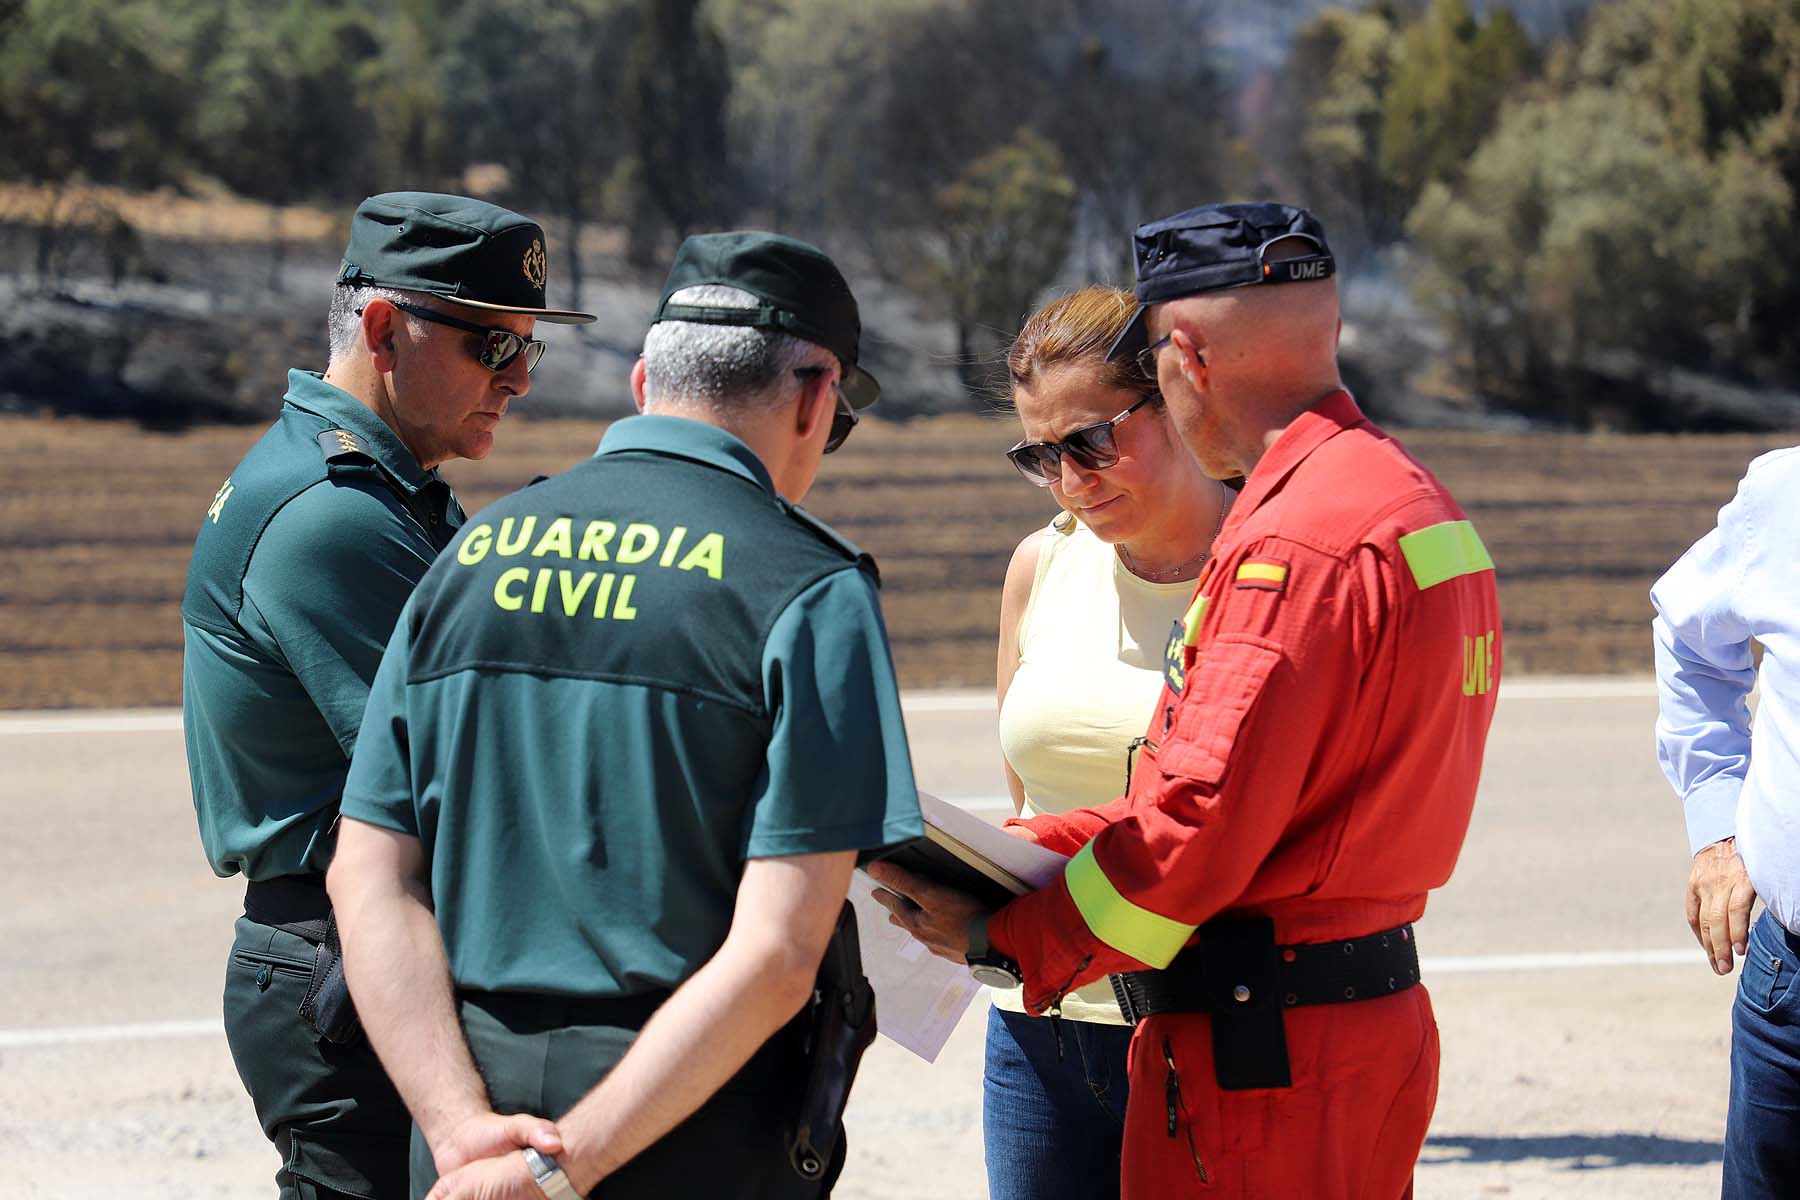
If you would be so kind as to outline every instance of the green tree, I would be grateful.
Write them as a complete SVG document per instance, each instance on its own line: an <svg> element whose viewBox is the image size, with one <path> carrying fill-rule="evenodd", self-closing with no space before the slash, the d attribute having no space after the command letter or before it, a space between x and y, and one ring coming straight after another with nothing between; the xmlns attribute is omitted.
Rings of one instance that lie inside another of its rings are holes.
<svg viewBox="0 0 1800 1200"><path fill-rule="evenodd" d="M1565 96L1532 100L1510 108L1493 136L1474 157L1460 186L1430 183L1408 224L1427 260L1419 279L1420 295L1457 332L1478 386L1515 406L1582 425L1603 413L1612 422L1666 424L1659 397L1641 384L1652 363L1703 365L1717 341L1730 338L1766 271L1791 236L1791 194L1776 170L1745 153L1714 161L1685 145L1662 114L1629 93L1586 85Z"/></svg>
<svg viewBox="0 0 1800 1200"><path fill-rule="evenodd" d="M310 199L337 200L367 191L377 173L366 112L354 84L364 67L380 58L381 42L360 8L331 0L283 0L277 3L218 5L220 37L216 51L202 67L196 131L207 170L239 194L270 205L270 287L280 289L285 246L280 206Z"/></svg>
<svg viewBox="0 0 1800 1200"><path fill-rule="evenodd" d="M508 168L511 192L528 208L542 202L561 222L564 249L553 256L557 273L568 262L571 306L581 306L584 275L579 249L585 227L600 214L602 192L627 148L618 117L618 80L632 11L619 0L488 0L466 8L451 35L440 86L453 98L454 121L470 154Z"/></svg>
<svg viewBox="0 0 1800 1200"><path fill-rule="evenodd" d="M1453 179L1493 125L1505 98L1533 71L1535 54L1528 35L1508 8L1496 5L1483 23L1470 14L1467 0L1432 0L1422 16L1402 31L1383 105L1380 163L1385 174L1410 202L1431 181Z"/></svg>
<svg viewBox="0 0 1800 1200"><path fill-rule="evenodd" d="M626 66L621 107L645 196L680 238L695 229L726 223L734 214L732 168L728 152L726 119L731 79L724 44L702 8L702 0L639 0L636 32Z"/></svg>
<svg viewBox="0 0 1800 1200"><path fill-rule="evenodd" d="M187 51L175 23L156 4L131 0L28 0L5 10L0 33L0 176L40 186L42 198L36 217L36 266L40 286L52 286L57 248L70 213L72 188L82 182L152 188L178 179L190 160L187 132L192 91L187 82Z"/></svg>
<svg viewBox="0 0 1800 1200"><path fill-rule="evenodd" d="M956 331L957 362L966 388L977 393L990 383L986 365L1017 329L1039 291L1049 284L1066 257L1072 228L1075 187L1067 176L1062 156L1049 141L1028 128L1020 128L1009 142L973 161L937 194L935 234L922 244L926 253L918 263L921 289L940 298Z"/></svg>
<svg viewBox="0 0 1800 1200"><path fill-rule="evenodd" d="M1399 42L1397 19L1390 5L1378 5L1365 10L1326 8L1299 29L1270 94L1275 109L1261 142L1283 184L1279 191L1301 198L1332 230L1334 250L1345 256L1390 243L1402 234L1410 198L1383 168L1382 143L1386 97Z"/></svg>

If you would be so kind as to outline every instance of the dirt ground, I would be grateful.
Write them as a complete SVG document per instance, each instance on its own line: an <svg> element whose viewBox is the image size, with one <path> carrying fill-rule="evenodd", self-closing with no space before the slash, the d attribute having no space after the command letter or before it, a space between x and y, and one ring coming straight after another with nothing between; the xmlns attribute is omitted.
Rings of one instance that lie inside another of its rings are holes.
<svg viewBox="0 0 1800 1200"><path fill-rule="evenodd" d="M180 687L180 600L192 538L217 488L262 430L247 426L202 427L175 434L149 432L129 423L14 415L0 419L9 468L0 482L0 710L178 704ZM1791 440L1783 435L1659 436L1402 432L1405 443L1447 482L1474 520L1498 565L1509 674L1643 672L1649 669L1647 589L1665 567L1710 526L1750 457ZM825 468L807 506L874 554L882 567L886 612L902 683L910 688L990 683L999 587L1011 548L1055 511L1048 494L1021 481L1000 453L1017 437L1010 419L951 415L905 423L867 422ZM445 470L471 512L540 473L553 473L592 453L603 424L513 415L488 461L455 464Z"/></svg>

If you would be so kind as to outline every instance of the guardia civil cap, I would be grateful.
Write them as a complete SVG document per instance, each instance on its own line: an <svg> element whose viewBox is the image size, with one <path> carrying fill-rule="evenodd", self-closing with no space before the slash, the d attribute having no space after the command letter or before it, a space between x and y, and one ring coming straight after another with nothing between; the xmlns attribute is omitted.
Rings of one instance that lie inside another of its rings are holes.
<svg viewBox="0 0 1800 1200"><path fill-rule="evenodd" d="M348 287L385 287L425 293L474 308L529 315L541 321L565 324L587 323L597 319L591 314L545 306L548 261L544 231L533 221L507 209L470 197L422 192L392 192L369 197L357 207L336 284Z"/></svg>
<svg viewBox="0 0 1800 1200"><path fill-rule="evenodd" d="M880 386L873 376L858 365L861 326L858 305L839 269L822 250L798 239L758 230L690 235L678 249L652 323L675 321L747 326L790 334L830 350L841 362L843 393L855 409L866 409L879 398ZM749 309L672 303L671 297L680 290L701 285L723 285L746 291L761 303Z"/></svg>
<svg viewBox="0 0 1800 1200"><path fill-rule="evenodd" d="M1327 279L1335 273L1335 264L1320 222L1304 208L1268 202L1205 205L1137 227L1133 239L1138 311L1107 352L1109 361L1134 353L1146 345L1147 306L1189 295L1224 289ZM1299 238L1312 243L1312 254L1267 261L1268 248L1286 238Z"/></svg>

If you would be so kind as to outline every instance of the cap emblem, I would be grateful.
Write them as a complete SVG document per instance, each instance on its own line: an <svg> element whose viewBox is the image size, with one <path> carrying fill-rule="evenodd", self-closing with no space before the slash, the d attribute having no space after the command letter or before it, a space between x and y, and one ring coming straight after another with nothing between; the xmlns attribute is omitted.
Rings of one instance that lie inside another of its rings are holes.
<svg viewBox="0 0 1800 1200"><path fill-rule="evenodd" d="M547 266L546 257L541 241L534 238L523 257L523 274L534 288L541 290L545 287L547 276Z"/></svg>

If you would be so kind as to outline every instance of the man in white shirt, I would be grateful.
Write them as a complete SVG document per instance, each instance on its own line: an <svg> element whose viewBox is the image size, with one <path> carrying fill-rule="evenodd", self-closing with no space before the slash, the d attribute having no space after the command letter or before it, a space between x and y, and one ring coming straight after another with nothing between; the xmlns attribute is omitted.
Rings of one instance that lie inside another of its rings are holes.
<svg viewBox="0 0 1800 1200"><path fill-rule="evenodd" d="M1689 923L1718 975L1732 971L1734 954L1744 959L1733 1017L1730 1096L1725 1143L1723 1195L1728 1198L1800 1196L1800 989L1793 986L1800 955L1800 817L1800 502L1800 446L1765 454L1752 462L1733 500L1720 511L1718 525L1691 548L1652 589L1660 710L1656 741L1663 770L1683 800L1693 860L1686 896ZM1747 698L1758 677L1751 642L1763 645L1759 710L1753 736ZM1767 908L1752 927L1749 914L1759 895Z"/></svg>

